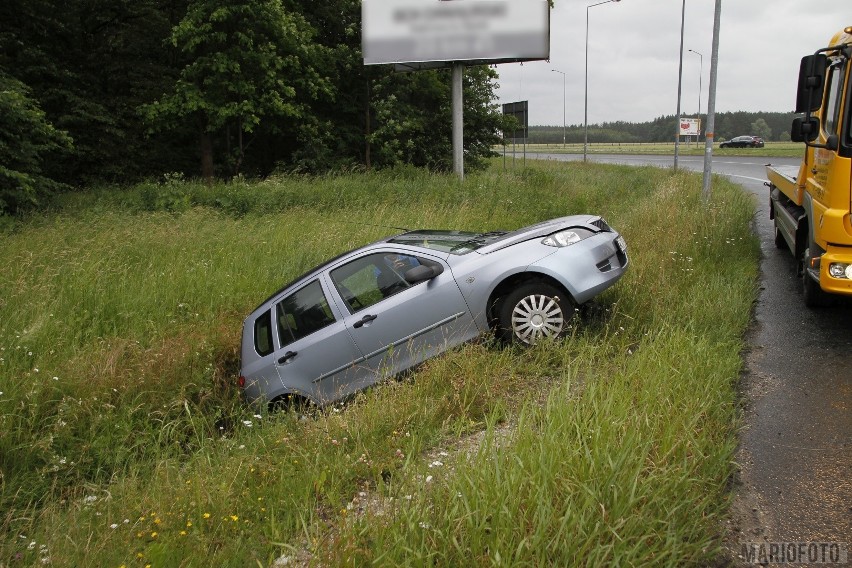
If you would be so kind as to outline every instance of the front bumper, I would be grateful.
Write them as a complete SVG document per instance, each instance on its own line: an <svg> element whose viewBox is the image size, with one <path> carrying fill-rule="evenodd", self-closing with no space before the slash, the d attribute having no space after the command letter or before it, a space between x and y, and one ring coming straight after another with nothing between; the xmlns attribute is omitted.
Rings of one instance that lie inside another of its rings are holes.
<svg viewBox="0 0 852 568"><path fill-rule="evenodd" d="M630 263L623 238L617 232L602 232L569 246L556 249L554 253L533 264L530 268L548 274L561 282L578 304L583 304L616 283L623 275Z"/></svg>
<svg viewBox="0 0 852 568"><path fill-rule="evenodd" d="M852 295L852 279L846 278L838 278L831 276L829 270L832 264L839 263L848 265L852 265L852 253L847 249L842 249L838 250L830 246L828 251L820 257L819 278L819 283L822 290L828 293L844 295Z"/></svg>

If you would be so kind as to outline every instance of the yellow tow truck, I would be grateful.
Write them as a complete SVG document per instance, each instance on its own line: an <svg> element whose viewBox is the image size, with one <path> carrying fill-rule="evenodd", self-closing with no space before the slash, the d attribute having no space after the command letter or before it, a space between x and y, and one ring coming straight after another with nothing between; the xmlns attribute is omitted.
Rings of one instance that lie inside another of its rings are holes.
<svg viewBox="0 0 852 568"><path fill-rule="evenodd" d="M834 35L828 46L818 50L801 61L795 112L805 114L792 122L791 140L805 143L804 159L799 166L766 166L770 191L770 218L774 221L776 245L780 248L788 248L797 260L803 283L804 304L811 307L829 305L836 294L852 296L852 149L852 76L850 72L852 56L852 25Z"/></svg>

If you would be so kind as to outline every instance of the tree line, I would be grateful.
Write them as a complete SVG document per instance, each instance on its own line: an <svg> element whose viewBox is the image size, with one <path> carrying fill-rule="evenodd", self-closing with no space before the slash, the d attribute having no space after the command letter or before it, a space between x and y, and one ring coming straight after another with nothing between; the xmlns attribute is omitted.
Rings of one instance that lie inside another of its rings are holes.
<svg viewBox="0 0 852 568"><path fill-rule="evenodd" d="M720 141L743 135L759 136L768 141L790 141L790 125L796 115L792 113L770 112L720 112L715 114L715 140ZM588 132L588 141L596 143L647 143L674 142L677 121L675 115L661 116L649 122L633 123L620 121L589 125ZM554 144L563 143L563 126L530 126L527 141L531 143ZM585 127L581 124L565 126L564 135L566 143L584 143ZM701 116L702 132L706 121L706 115Z"/></svg>
<svg viewBox="0 0 852 568"><path fill-rule="evenodd" d="M450 75L448 69L396 74L391 67L362 65L360 0L15 0L0 2L0 214L17 212L46 203L52 193L76 186L107 183L120 184L173 172L209 180L239 175L265 176L277 171L316 172L338 169L388 167L404 163L439 170L452 169ZM494 100L496 72L484 65L465 69L465 158L467 168L481 167L497 142L503 119Z"/></svg>

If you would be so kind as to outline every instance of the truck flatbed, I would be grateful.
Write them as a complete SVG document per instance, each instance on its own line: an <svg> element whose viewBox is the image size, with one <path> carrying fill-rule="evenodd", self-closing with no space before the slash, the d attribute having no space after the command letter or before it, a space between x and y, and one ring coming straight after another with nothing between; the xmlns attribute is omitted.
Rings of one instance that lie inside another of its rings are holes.
<svg viewBox="0 0 852 568"><path fill-rule="evenodd" d="M798 185L797 179L801 166L779 165L780 166L767 165L766 170L767 176L771 183L776 187L797 205L801 205L802 199L802 194Z"/></svg>

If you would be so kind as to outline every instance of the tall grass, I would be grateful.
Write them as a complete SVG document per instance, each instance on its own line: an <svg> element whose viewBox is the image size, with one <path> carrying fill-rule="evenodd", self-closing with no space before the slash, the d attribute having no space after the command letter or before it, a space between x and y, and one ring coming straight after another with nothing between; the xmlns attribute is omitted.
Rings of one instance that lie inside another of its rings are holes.
<svg viewBox="0 0 852 568"><path fill-rule="evenodd" d="M700 178L670 171L584 164L538 164L521 171L494 170L458 181L411 170L204 186L172 179L131 188L69 195L49 213L22 223L0 237L4 265L0 287L0 565L115 566L267 565L282 555L322 564L443 565L658 564L680 564L713 558L734 437L734 386L740 366L739 351L754 294L758 246L749 231L752 202L732 185L716 179L712 204L699 201ZM271 416L242 404L235 387L241 318L276 288L328 257L404 228L510 229L551 217L580 212L600 213L627 237L632 263L626 278L597 301L581 326L567 340L523 351L473 343L427 363L409 378L382 386L306 420L294 415ZM489 443L431 461L424 456L460 437L485 430Z"/></svg>

